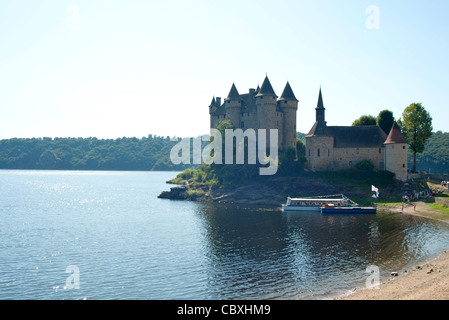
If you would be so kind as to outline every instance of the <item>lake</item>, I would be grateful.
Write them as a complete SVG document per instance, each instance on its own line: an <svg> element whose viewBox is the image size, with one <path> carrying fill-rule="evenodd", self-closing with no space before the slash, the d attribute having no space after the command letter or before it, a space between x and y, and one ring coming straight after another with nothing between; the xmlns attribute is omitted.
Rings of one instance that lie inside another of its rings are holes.
<svg viewBox="0 0 449 320"><path fill-rule="evenodd" d="M107 299L184 299L188 300L269 299L323 299L363 285L370 274L365 271L373 264L379 268L382 281L393 271L399 271L432 258L449 248L449 228L447 224L424 218L388 213L373 215L322 215L316 212L284 213L278 208L178 201L157 198L161 191L171 188L166 182L177 174L172 172L29 171L25 170L0 170L0 299Z"/></svg>

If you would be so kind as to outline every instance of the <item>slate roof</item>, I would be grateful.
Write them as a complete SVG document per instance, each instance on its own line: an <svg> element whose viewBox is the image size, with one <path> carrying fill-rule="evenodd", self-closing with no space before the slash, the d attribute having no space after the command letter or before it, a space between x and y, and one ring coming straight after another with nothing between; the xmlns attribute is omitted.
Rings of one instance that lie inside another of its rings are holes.
<svg viewBox="0 0 449 320"><path fill-rule="evenodd" d="M291 100L298 101L294 94L292 89L289 83L288 81L282 93L280 98L279 99L280 101L285 100Z"/></svg>
<svg viewBox="0 0 449 320"><path fill-rule="evenodd" d="M267 76L266 76L261 87L256 96L263 96L268 95L275 96L277 99L277 96L274 91L272 86Z"/></svg>
<svg viewBox="0 0 449 320"><path fill-rule="evenodd" d="M334 137L334 148L351 148L382 147L387 137L384 131L377 125L367 126L327 126L322 122L316 122L309 133L306 137L319 136L330 136Z"/></svg>
<svg viewBox="0 0 449 320"><path fill-rule="evenodd" d="M339 126L329 127L333 133L334 139L334 147L340 148L343 147L351 147L355 148L360 147L382 147L387 137L385 133L380 127L376 125L370 126Z"/></svg>
<svg viewBox="0 0 449 320"><path fill-rule="evenodd" d="M254 98L255 95L253 94L248 93L246 94L242 94L240 97L240 98L242 102L242 106L241 113L255 113L257 109L256 106L256 102Z"/></svg>
<svg viewBox="0 0 449 320"><path fill-rule="evenodd" d="M235 85L233 82L233 84L227 98L224 100L238 100L240 99L240 95L237 90Z"/></svg>
<svg viewBox="0 0 449 320"><path fill-rule="evenodd" d="M317 109L324 109L324 105L322 97L321 88L320 88L318 100L317 107Z"/></svg>

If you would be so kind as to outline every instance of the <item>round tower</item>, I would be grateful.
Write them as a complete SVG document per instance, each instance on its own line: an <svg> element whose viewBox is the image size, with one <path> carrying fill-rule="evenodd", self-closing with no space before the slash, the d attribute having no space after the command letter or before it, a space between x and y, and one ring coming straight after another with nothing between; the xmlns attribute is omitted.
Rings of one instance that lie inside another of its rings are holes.
<svg viewBox="0 0 449 320"><path fill-rule="evenodd" d="M240 126L240 120L241 108L242 104L240 96L236 88L234 82L233 84L227 98L225 100L226 119L229 119L235 128L239 128Z"/></svg>
<svg viewBox="0 0 449 320"><path fill-rule="evenodd" d="M394 173L395 173L396 179L403 181L406 181L408 177L407 172L407 154L408 144L401 132L399 127L395 121L389 134L385 142L384 141L385 149L385 169Z"/></svg>
<svg viewBox="0 0 449 320"><path fill-rule="evenodd" d="M217 103L214 96L213 98L210 105L209 105L210 123L210 128L214 128L218 123L218 118L216 114L218 109Z"/></svg>
<svg viewBox="0 0 449 320"><path fill-rule="evenodd" d="M275 93L267 76L266 77L256 96L257 116L257 129L267 129L267 133L270 131L268 130L276 128L276 116L277 100L277 96Z"/></svg>
<svg viewBox="0 0 449 320"><path fill-rule="evenodd" d="M282 148L286 148L291 147L296 148L296 125L297 119L298 101L295 96L288 81L285 87L278 102L283 113L283 121Z"/></svg>

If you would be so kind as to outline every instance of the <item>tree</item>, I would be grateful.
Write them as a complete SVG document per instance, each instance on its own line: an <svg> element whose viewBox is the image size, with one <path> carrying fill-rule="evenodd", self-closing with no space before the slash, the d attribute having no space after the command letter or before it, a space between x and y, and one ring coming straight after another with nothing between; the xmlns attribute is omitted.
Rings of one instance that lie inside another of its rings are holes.
<svg viewBox="0 0 449 320"><path fill-rule="evenodd" d="M379 114L377 118L377 125L388 135L393 125L394 121L395 120L392 112L388 110L382 110Z"/></svg>
<svg viewBox="0 0 449 320"><path fill-rule="evenodd" d="M413 172L416 172L416 153L423 153L426 141L431 137L433 128L432 125L432 119L430 115L420 103L413 103L404 110L402 115L403 119L399 119L398 123L404 137L407 141L410 149L413 153Z"/></svg>
<svg viewBox="0 0 449 320"><path fill-rule="evenodd" d="M297 161L301 164L303 165L307 160L306 155L306 148L305 144L301 139L297 138L296 141L296 145Z"/></svg>
<svg viewBox="0 0 449 320"><path fill-rule="evenodd" d="M376 125L376 119L374 116L370 115L364 115L359 118L352 123L352 126L357 126L372 125Z"/></svg>

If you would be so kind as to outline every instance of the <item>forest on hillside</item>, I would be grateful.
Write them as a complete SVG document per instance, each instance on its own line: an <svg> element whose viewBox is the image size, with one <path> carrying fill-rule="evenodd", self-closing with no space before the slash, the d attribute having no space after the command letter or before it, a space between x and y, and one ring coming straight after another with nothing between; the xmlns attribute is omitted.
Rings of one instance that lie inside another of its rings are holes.
<svg viewBox="0 0 449 320"><path fill-rule="evenodd" d="M433 173L449 173L449 133L447 132L438 131L433 133L432 135L427 141L425 145L425 151L421 154L417 154L417 170L422 171ZM413 157L411 152L409 152L408 159L408 166L412 167Z"/></svg>
<svg viewBox="0 0 449 320"><path fill-rule="evenodd" d="M174 165L170 160L170 150L177 142L170 141L169 137L154 136L150 134L144 138L127 137L112 139L82 138L19 138L0 140L0 169L45 169L68 170L132 170L155 171L181 171L187 168L193 168L195 165ZM422 154L417 154L417 170L435 173L449 173L449 133L438 131L433 134L426 143L425 150ZM297 137L304 141L305 134L298 133ZM412 154L409 152L409 168L412 163Z"/></svg>
<svg viewBox="0 0 449 320"><path fill-rule="evenodd" d="M193 166L181 164L174 166L170 160L170 150L177 142L170 141L170 137L150 136L139 139L134 137L130 138L105 139L89 138L17 138L0 140L0 169L43 169L66 170L105 170L160 171L180 171Z"/></svg>

